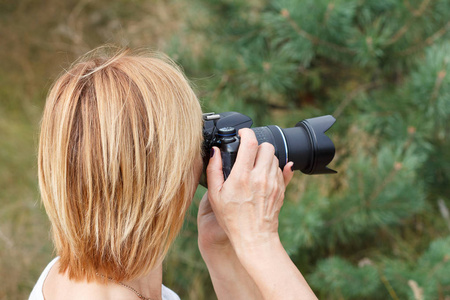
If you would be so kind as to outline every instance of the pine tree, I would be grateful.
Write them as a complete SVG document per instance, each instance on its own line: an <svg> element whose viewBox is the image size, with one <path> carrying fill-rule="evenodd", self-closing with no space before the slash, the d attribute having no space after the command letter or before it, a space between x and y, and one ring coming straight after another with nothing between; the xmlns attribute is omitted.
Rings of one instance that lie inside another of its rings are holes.
<svg viewBox="0 0 450 300"><path fill-rule="evenodd" d="M198 34L202 43L201 47L183 44L183 40L174 40L171 52L185 68L190 77L206 79L196 81L205 109L209 111L239 111L251 116L257 125L274 124L291 127L300 119L332 113L338 120L329 133L336 145L337 153L332 165L339 173L333 176L315 176L297 175L290 187L280 218L280 233L285 246L320 298L333 299L446 299L450 296L450 229L447 209L450 205L450 132L450 2L446 0L404 0L338 0L220 1L200 0L196 3L200 17L192 21L190 34ZM196 230L188 222L185 234Z"/></svg>

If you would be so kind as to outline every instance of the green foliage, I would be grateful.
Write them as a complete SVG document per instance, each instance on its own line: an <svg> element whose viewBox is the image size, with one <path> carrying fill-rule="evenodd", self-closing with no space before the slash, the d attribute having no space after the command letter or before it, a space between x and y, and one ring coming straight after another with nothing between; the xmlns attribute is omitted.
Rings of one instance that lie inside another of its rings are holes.
<svg viewBox="0 0 450 300"><path fill-rule="evenodd" d="M441 296L448 295L450 284L448 273L450 269L450 236L432 242L429 248L418 260L417 264L411 265L400 260L389 260L380 262L376 264L367 258L362 260L355 266L341 258L334 257L323 260L319 262L313 275L309 277L310 284L318 289L323 291L325 295L333 297L337 295L345 299L385 299L390 296L395 299L437 299Z"/></svg>
<svg viewBox="0 0 450 300"><path fill-rule="evenodd" d="M309 282L314 287L326 291L327 296L337 296L346 299L362 299L367 298L377 293L381 289L381 284L377 270L371 265L354 266L348 262L340 258L334 257L318 263L314 275L309 278ZM356 289L355 287L361 287L360 289Z"/></svg>
<svg viewBox="0 0 450 300"><path fill-rule="evenodd" d="M439 198L449 205L449 142L450 98L449 55L450 5L448 1L353 1L309 0L253 1L247 2L202 0L210 9L215 22L208 25L207 34L201 27L196 29L206 35L209 42L205 52L206 69L189 70L194 74L211 76L212 80L203 89L203 100L208 110L239 110L255 118L258 125L265 121L291 127L298 119L331 112L339 119L330 132L338 150L334 164L340 173L336 176L298 177L294 179L280 217L280 233L284 245L301 270L306 274L320 297L331 299L442 299L450 294L449 281L438 272L450 273L446 260L450 249L444 238L448 233L446 216L439 213L436 204Z"/></svg>

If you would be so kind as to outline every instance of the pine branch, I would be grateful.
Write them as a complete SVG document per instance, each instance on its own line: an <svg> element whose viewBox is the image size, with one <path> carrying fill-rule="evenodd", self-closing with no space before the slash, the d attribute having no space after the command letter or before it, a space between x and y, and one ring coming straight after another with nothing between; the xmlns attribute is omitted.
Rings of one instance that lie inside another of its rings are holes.
<svg viewBox="0 0 450 300"><path fill-rule="evenodd" d="M417 45L415 45L399 52L396 54L401 56L406 55L408 55L421 49L432 44L438 39L444 35L450 28L450 21L448 22L447 22L445 26L444 26L432 35L426 39L425 40L424 42Z"/></svg>
<svg viewBox="0 0 450 300"><path fill-rule="evenodd" d="M389 293L392 299L397 300L399 300L399 298L396 293L392 286L384 275L380 274L380 272L379 271L380 279Z"/></svg>
<svg viewBox="0 0 450 300"><path fill-rule="evenodd" d="M429 101L431 105L434 103L437 98L439 94L439 91L442 85L444 79L446 75L447 74L445 69L447 64L447 61L444 61L444 68L438 72L435 84Z"/></svg>
<svg viewBox="0 0 450 300"><path fill-rule="evenodd" d="M407 23L403 26L390 38L386 44L386 46L388 46L395 43L396 42L407 32L409 28L413 23L415 19L423 15L424 12L431 0L423 0L421 4L420 5L418 10L412 11L410 10L413 16L413 17L409 19Z"/></svg>
<svg viewBox="0 0 450 300"><path fill-rule="evenodd" d="M404 0L404 4L406 8L407 7L408 10L412 13L413 13L413 8L412 10L411 5L408 0Z"/></svg>
<svg viewBox="0 0 450 300"><path fill-rule="evenodd" d="M414 18L410 18L407 23L403 26L389 39L385 45L388 46L397 42L408 30L410 26L413 22Z"/></svg>
<svg viewBox="0 0 450 300"><path fill-rule="evenodd" d="M403 166L401 162L395 162L392 169L378 188L374 190L365 202L365 207L370 207L371 203L375 200L388 185L390 183L395 179L395 175L401 170ZM337 217L330 220L326 223L326 226L330 226L341 221L361 209L359 206L355 206L350 209ZM415 128L408 128L408 132L410 135L406 142L404 144L402 148L402 153L404 153L410 146L414 140Z"/></svg>
<svg viewBox="0 0 450 300"><path fill-rule="evenodd" d="M286 9L282 9L280 12L281 14L287 21L296 32L301 36L305 38L315 45L320 45L329 47L339 52L351 54L355 54L356 52L355 50L335 44L321 39L309 33L304 30L290 17L290 12Z"/></svg>
<svg viewBox="0 0 450 300"><path fill-rule="evenodd" d="M395 162L392 169L378 188L374 190L365 202L365 207L370 207L371 203L375 200L388 185L390 183L395 179L395 175L403 168L402 163L398 162ZM344 214L337 218L330 220L326 225L331 225L337 223L354 213L358 211L361 208L356 206L351 209ZM402 153L410 146L413 141L413 137L414 133L413 130L410 130L410 136L403 146Z"/></svg>
<svg viewBox="0 0 450 300"><path fill-rule="evenodd" d="M368 199L365 203L366 207L370 207L371 203L380 195L382 191L384 191L388 184L392 182L397 174L402 168L402 163L396 161L392 169L388 175L386 176L384 180L378 188L372 192Z"/></svg>
<svg viewBox="0 0 450 300"><path fill-rule="evenodd" d="M432 0L426 0L422 1L422 2L417 10L412 9L411 5L408 0L405 0L404 2L405 6L406 6L413 16L421 15L425 9L431 1Z"/></svg>
<svg viewBox="0 0 450 300"><path fill-rule="evenodd" d="M423 292L423 288L420 287L416 281L412 280L408 280L408 284L412 291L413 291L414 299L417 300L424 300Z"/></svg>
<svg viewBox="0 0 450 300"><path fill-rule="evenodd" d="M362 85L357 88L351 92L345 100L341 102L332 115L336 118L338 118L346 107L356 98L356 96L362 92L381 86L384 83L381 81L375 81L377 82L372 82L368 84Z"/></svg>
<svg viewBox="0 0 450 300"><path fill-rule="evenodd" d="M333 11L335 7L335 3L334 2L330 2L327 6L326 12L324 16L324 23L328 22L331 12Z"/></svg>
<svg viewBox="0 0 450 300"><path fill-rule="evenodd" d="M427 275L428 278L433 278L435 273L444 266L446 266L447 263L449 259L447 255L445 255L442 260L441 260L431 269Z"/></svg>
<svg viewBox="0 0 450 300"><path fill-rule="evenodd" d="M365 207L369 207L371 202L379 196L379 195L394 178L395 176L401 168L401 163L396 162L398 163L395 163L393 168L386 178L382 183L380 187L379 187L370 195L368 200L365 201ZM359 206L355 206L350 209L344 213L333 219L329 220L326 224L328 227L340 222L346 218L359 211L362 208Z"/></svg>

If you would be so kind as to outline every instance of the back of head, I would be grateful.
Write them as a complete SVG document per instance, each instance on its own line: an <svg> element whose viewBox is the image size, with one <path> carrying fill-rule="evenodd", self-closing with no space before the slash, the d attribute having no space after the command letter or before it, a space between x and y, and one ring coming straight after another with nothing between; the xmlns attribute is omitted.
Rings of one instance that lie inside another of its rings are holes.
<svg viewBox="0 0 450 300"><path fill-rule="evenodd" d="M92 55L76 63L55 82L48 96L42 121L39 149L39 181L42 200L52 225L53 238L60 260L60 272L68 271L69 277L74 280L95 280L97 272L117 280L129 280L145 274L157 265L165 255L169 246L181 228L185 213L196 188L194 170L201 150L202 134L202 122L199 102L182 72L167 58L136 54L123 51L112 56Z"/></svg>

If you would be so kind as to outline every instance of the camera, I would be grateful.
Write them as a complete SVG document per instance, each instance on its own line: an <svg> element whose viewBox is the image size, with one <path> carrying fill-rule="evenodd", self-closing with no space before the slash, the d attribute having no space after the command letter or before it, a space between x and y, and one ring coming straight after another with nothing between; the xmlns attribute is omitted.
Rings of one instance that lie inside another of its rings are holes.
<svg viewBox="0 0 450 300"><path fill-rule="evenodd" d="M289 161L294 161L293 170L299 170L306 174L329 174L337 172L327 167L334 157L335 153L335 148L331 139L324 134L336 121L334 117L329 115L299 121L294 127L284 129L274 125L252 128L259 144L267 142L273 145L275 149L275 154L279 161L279 165L282 170ZM219 148L221 152L223 166L224 180L228 177L235 162L240 143L240 139L236 132L243 128L250 128L253 123L252 118L237 112L224 112L219 114L211 113L207 113L203 114L203 135L204 139L203 146L203 154L204 170L201 182L202 185L206 186L206 180L205 171L210 157L209 154L212 147L215 146Z"/></svg>

